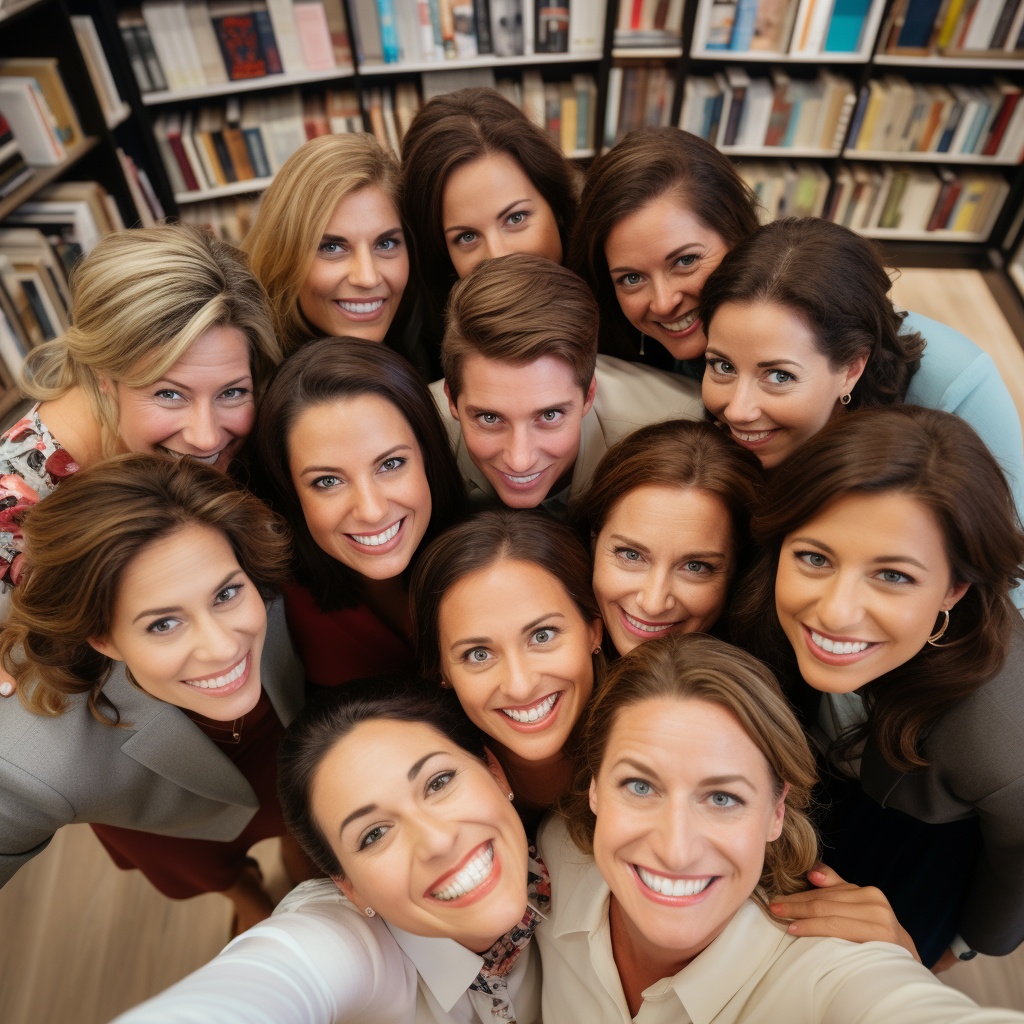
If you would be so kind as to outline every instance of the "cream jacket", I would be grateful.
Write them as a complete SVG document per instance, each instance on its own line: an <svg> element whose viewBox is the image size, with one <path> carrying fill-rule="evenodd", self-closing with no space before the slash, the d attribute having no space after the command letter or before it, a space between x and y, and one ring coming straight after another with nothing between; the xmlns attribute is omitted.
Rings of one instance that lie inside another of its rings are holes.
<svg viewBox="0 0 1024 1024"><path fill-rule="evenodd" d="M965 995L945 985L899 946L880 942L857 944L834 938L797 938L769 920L752 900L745 902L720 936L675 976L658 981L643 992L644 1000L635 1018L629 1014L612 952L608 915L610 891L591 858L580 853L570 841L561 819L550 818L541 826L539 848L551 875L552 899L549 914L536 931L544 972L542 1016L550 1024L582 1020L590 1024L988 1024L1024 1024L1024 1014L1008 1010L980 1008Z"/></svg>

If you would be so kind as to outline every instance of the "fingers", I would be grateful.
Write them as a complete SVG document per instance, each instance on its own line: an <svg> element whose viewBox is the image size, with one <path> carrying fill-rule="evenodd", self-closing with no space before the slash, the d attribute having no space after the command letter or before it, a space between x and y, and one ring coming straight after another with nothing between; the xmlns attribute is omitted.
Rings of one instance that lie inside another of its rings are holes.
<svg viewBox="0 0 1024 1024"><path fill-rule="evenodd" d="M16 680L0 667L0 696L4 697L8 697L15 693L17 686Z"/></svg>
<svg viewBox="0 0 1024 1024"><path fill-rule="evenodd" d="M801 908L801 916L806 916L816 908L827 906L832 903L852 906L857 905L882 909L891 914L890 906L882 891L874 887L861 887L843 882L831 887L808 890L786 896L773 903L773 908L777 905L795 909ZM780 916L797 916L780 912Z"/></svg>

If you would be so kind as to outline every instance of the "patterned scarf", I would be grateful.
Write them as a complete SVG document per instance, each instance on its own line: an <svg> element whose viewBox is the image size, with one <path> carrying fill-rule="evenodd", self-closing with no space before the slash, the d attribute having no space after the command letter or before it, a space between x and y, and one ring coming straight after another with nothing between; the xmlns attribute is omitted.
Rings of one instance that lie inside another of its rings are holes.
<svg viewBox="0 0 1024 1024"><path fill-rule="evenodd" d="M530 941L543 913L549 907L551 890L548 870L534 848L530 847L528 853L528 875L527 882L528 904L522 920L507 933L498 939L490 949L481 954L485 964L469 988L490 995L492 1004L491 1013L495 1021L506 1021L515 1024L516 1019L509 1000L505 979Z"/></svg>

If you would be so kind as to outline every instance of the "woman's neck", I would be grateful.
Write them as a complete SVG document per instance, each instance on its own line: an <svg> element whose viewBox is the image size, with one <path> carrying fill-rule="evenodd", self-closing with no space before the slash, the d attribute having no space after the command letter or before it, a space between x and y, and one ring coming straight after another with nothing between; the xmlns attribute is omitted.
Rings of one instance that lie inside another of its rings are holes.
<svg viewBox="0 0 1024 1024"><path fill-rule="evenodd" d="M412 632L412 624L409 598L401 577L397 576L389 579L377 580L362 577L361 590L365 602L372 612L398 636L407 638Z"/></svg>
<svg viewBox="0 0 1024 1024"><path fill-rule="evenodd" d="M567 791L571 778L571 764L562 751L542 760L526 760L501 744L495 743L497 756L508 777L521 811L526 808L548 809Z"/></svg>
<svg viewBox="0 0 1024 1024"><path fill-rule="evenodd" d="M82 470L103 459L101 427L82 387L74 387L56 399L42 402L38 410L40 419L57 443L71 456Z"/></svg>

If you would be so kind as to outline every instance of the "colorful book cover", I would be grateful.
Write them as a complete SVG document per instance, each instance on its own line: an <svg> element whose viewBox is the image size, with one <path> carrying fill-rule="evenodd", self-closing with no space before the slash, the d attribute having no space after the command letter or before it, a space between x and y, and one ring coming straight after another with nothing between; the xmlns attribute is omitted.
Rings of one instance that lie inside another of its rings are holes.
<svg viewBox="0 0 1024 1024"><path fill-rule="evenodd" d="M746 51L750 50L755 28L758 4L757 0L738 0L736 8L735 21L728 49L735 51Z"/></svg>
<svg viewBox="0 0 1024 1024"><path fill-rule="evenodd" d="M853 53L858 50L864 24L870 5L870 0L835 0L833 11L824 47L825 52Z"/></svg>
<svg viewBox="0 0 1024 1024"><path fill-rule="evenodd" d="M230 15L212 18L230 80L238 80L265 76L268 72L267 61L261 46L253 15Z"/></svg>
<svg viewBox="0 0 1024 1024"><path fill-rule="evenodd" d="M400 59L400 46L396 21L396 14L393 0L376 0L380 27L380 32L384 63L397 63Z"/></svg>
<svg viewBox="0 0 1024 1024"><path fill-rule="evenodd" d="M932 34L932 28L941 6L941 0L910 0L907 9L903 26L897 40L897 47L923 49L927 47Z"/></svg>

